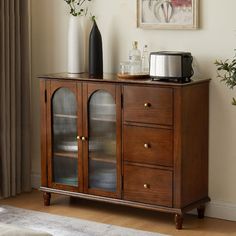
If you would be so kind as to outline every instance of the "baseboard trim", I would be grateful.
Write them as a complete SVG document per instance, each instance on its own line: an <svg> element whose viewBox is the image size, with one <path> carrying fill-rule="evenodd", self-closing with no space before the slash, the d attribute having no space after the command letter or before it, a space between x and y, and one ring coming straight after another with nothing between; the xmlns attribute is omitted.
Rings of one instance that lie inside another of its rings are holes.
<svg viewBox="0 0 236 236"><path fill-rule="evenodd" d="M207 203L206 211L205 215L209 217L221 219L233 221L236 221L236 204L227 203L219 201L211 201L208 205Z"/></svg>
<svg viewBox="0 0 236 236"><path fill-rule="evenodd" d="M213 218L223 219L225 220L236 221L236 204L227 203L220 201L212 201L206 204L206 209L205 216ZM36 189L40 189L39 188L41 184L41 178L40 174L31 173L32 188ZM197 214L196 210L195 210L188 212L191 214Z"/></svg>
<svg viewBox="0 0 236 236"><path fill-rule="evenodd" d="M41 175L39 174L31 173L31 184L32 188L37 189L39 189L41 185Z"/></svg>

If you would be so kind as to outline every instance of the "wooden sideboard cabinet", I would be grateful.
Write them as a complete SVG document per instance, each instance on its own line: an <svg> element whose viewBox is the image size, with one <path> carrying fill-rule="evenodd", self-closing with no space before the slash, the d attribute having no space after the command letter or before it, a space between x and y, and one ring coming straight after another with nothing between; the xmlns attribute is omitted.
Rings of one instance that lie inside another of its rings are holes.
<svg viewBox="0 0 236 236"><path fill-rule="evenodd" d="M44 205L50 205L51 192L71 196L160 211L175 214L176 229L182 229L183 214L197 207L199 219L204 217L204 204L210 200L208 196L208 142L209 96L209 80L198 80L183 84L148 80L125 80L117 79L115 75L104 75L103 79L89 78L87 74L70 75L66 74L40 76L41 106L41 145L42 167L42 185L40 189L44 192Z"/></svg>

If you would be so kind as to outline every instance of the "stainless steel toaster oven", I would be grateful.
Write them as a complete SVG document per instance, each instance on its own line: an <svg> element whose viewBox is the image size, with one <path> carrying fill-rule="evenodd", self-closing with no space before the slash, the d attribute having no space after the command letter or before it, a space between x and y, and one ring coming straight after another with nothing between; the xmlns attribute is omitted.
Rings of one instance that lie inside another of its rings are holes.
<svg viewBox="0 0 236 236"><path fill-rule="evenodd" d="M161 51L159 52L154 52L150 53L150 76L155 79L163 79L161 80L176 79L182 81L190 80L190 79L194 73L192 66L193 57L192 57L191 53L187 52L179 52L165 51Z"/></svg>

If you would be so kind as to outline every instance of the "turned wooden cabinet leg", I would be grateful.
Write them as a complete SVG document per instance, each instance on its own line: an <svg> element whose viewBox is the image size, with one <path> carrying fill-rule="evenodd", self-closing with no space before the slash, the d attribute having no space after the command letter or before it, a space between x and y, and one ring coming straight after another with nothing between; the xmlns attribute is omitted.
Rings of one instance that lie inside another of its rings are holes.
<svg viewBox="0 0 236 236"><path fill-rule="evenodd" d="M178 229L178 230L182 229L183 219L183 215L181 214L175 214L175 219L176 229Z"/></svg>
<svg viewBox="0 0 236 236"><path fill-rule="evenodd" d="M203 219L205 215L205 205L202 205L197 208L198 216L199 219Z"/></svg>
<svg viewBox="0 0 236 236"><path fill-rule="evenodd" d="M44 202L45 207L46 206L50 206L51 193L44 192L43 194Z"/></svg>

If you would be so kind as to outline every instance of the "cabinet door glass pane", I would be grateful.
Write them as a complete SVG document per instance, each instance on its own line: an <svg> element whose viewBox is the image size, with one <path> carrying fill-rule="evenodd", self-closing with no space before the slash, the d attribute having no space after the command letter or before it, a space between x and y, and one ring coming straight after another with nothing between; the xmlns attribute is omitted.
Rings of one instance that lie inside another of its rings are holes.
<svg viewBox="0 0 236 236"><path fill-rule="evenodd" d="M107 92L100 90L92 94L89 104L89 178L89 188L94 188L112 192L116 192L116 178L117 174L116 167L116 106L113 97Z"/></svg>
<svg viewBox="0 0 236 236"><path fill-rule="evenodd" d="M53 182L73 186L78 186L78 145L76 137L77 137L77 106L76 97L74 93L70 90L66 88L61 88L56 91L52 99L52 116L53 128L52 132L53 148L53 158L52 162L53 166Z"/></svg>

